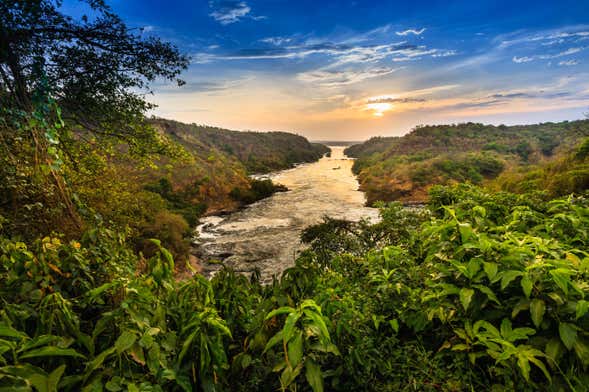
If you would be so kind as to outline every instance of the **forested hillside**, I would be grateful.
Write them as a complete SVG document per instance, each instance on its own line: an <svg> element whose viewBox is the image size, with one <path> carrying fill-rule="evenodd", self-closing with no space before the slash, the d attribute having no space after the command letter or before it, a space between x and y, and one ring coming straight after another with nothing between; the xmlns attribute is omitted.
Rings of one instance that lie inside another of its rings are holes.
<svg viewBox="0 0 589 392"><path fill-rule="evenodd" d="M317 160L330 150L323 144L311 143L304 137L284 132L241 132L231 131L214 127L184 124L170 120L154 119L152 123L189 150L205 154L207 150L215 149L234 157L244 164L249 173L263 173L288 168L297 163L310 162Z"/></svg>
<svg viewBox="0 0 589 392"><path fill-rule="evenodd" d="M451 184L465 181L477 184L483 184L505 172L510 172L521 168L526 171L531 171L533 166L562 158L573 151L580 142L589 135L589 120L521 126L495 126L472 123L418 127L404 137L373 138L362 144L349 147L345 152L350 156L358 158L354 165L354 170L358 175L362 190L366 192L369 203L379 200L391 201L396 200L407 202L422 202L426 200L428 189L435 184Z"/></svg>

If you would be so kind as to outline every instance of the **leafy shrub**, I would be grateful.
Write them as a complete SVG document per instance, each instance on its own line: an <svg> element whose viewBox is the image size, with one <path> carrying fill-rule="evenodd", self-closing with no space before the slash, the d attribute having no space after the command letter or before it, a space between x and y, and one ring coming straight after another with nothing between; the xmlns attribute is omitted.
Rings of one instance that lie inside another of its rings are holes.
<svg viewBox="0 0 589 392"><path fill-rule="evenodd" d="M252 179L250 182L250 188L246 190L236 187L230 192L230 196L236 201L247 204L250 204L268 197L277 192L282 192L287 191L286 187L280 184L276 185L270 180L260 180Z"/></svg>
<svg viewBox="0 0 589 392"><path fill-rule="evenodd" d="M210 282L199 276L181 282L175 281L173 255L154 240L152 258L138 258L122 235L103 229L88 231L79 242L50 237L29 244L0 239L0 296L4 301L0 314L0 386L11 389L64 390L100 389L115 390L299 390L366 391L509 390L537 391L583 390L589 378L589 306L587 302L589 265L589 201L580 197L545 201L537 195L495 194L465 184L453 187L433 187L428 207L407 209L396 203L380 205L381 221L375 224L328 220L305 231L303 238L310 246L284 274L268 286L261 286L255 275L250 279L223 268ZM177 216L169 217L170 227L180 227Z"/></svg>
<svg viewBox="0 0 589 392"><path fill-rule="evenodd" d="M142 236L139 247L146 257L153 257L159 250L158 246L154 246L153 242L149 239L155 238L159 239L164 247L170 250L174 256L179 261L185 261L190 247L190 242L187 238L190 232L190 227L181 215L174 214L164 210L156 214L152 222L142 228Z"/></svg>

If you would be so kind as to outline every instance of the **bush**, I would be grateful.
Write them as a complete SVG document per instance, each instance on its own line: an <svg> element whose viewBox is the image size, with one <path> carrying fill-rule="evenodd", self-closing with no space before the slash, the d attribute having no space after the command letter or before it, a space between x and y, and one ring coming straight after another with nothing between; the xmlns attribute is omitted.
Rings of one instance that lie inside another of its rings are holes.
<svg viewBox="0 0 589 392"><path fill-rule="evenodd" d="M250 188L245 190L237 187L233 188L229 195L230 195L233 200L246 204L250 204L268 197L277 192L283 192L288 190L285 186L278 184L279 185L274 184L270 179L262 180L252 179L250 182Z"/></svg>
<svg viewBox="0 0 589 392"><path fill-rule="evenodd" d="M198 276L183 282L175 281L173 256L155 240L153 257L143 260L132 252L123 235L100 229L87 232L79 242L50 237L27 244L0 238L0 252L0 387L7 389L88 390L232 390L376 391L503 390L539 391L584 390L589 378L589 286L585 283L589 277L589 201L581 197L543 201L535 195L492 194L474 186L434 187L426 209L407 209L396 203L380 206L382 220L375 224L330 220L306 230L303 239L311 245L283 275L266 286L224 268L210 281ZM154 227L172 237L185 225L179 216L163 216Z"/></svg>
<svg viewBox="0 0 589 392"><path fill-rule="evenodd" d="M152 257L159 251L159 247L154 245L150 239L155 238L161 241L162 246L170 250L177 261L185 261L187 257L190 246L189 234L190 232L190 227L186 221L182 216L164 210L157 213L153 219L153 221L142 228L142 236L139 240L139 248L147 258Z"/></svg>

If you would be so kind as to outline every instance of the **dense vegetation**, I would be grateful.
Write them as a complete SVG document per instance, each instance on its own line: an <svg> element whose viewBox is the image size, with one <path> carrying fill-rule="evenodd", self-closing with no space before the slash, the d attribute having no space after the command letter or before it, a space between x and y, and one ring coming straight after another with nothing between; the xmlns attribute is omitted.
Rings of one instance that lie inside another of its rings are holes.
<svg viewBox="0 0 589 392"><path fill-rule="evenodd" d="M303 137L283 132L237 132L213 127L199 126L195 124L189 125L169 120L155 119L153 123L181 144L190 150L196 150L204 152L214 149L235 157L244 164L249 173L263 173L290 168L293 164L316 161L330 150L323 144L311 143Z"/></svg>
<svg viewBox="0 0 589 392"><path fill-rule="evenodd" d="M78 241L65 242L52 236L27 244L4 239L0 243L0 287L3 306L0 315L0 385L9 388L52 390L244 390L372 390L376 391L419 390L585 390L588 381L589 347L587 342L589 257L587 253L589 204L584 198L559 199L546 203L531 195L489 194L477 188L434 188L427 210L407 210L396 204L381 206L382 221L375 225L328 220L324 224L308 229L302 236L311 246L279 280L266 287L224 269L209 282L198 276L185 281L175 281L173 257L155 242L158 252L147 261L136 256L122 236L101 228L89 231Z"/></svg>
<svg viewBox="0 0 589 392"><path fill-rule="evenodd" d="M485 184L503 173L507 173L501 183L517 183L522 175L516 175L517 171L528 173L543 169L548 162L564 161L589 134L589 120L521 126L495 126L472 123L418 127L404 137L378 137L346 149L346 154L358 158L353 169L358 175L362 190L366 192L369 204L379 200L399 200L407 202L423 202L427 199L428 189L434 184L451 184L465 181L475 184ZM576 182L580 183L589 179L589 172L577 166L574 176L585 178ZM551 193L552 197L576 191L582 187L567 186L561 193ZM526 190L538 189L537 184ZM560 188L555 184L554 189Z"/></svg>
<svg viewBox="0 0 589 392"><path fill-rule="evenodd" d="M516 390L578 391L587 389L589 358L589 284L589 200L579 195L547 200L557 193L579 192L587 189L587 121L516 128L486 127L474 124L420 128L406 138L373 140L357 163L361 179L385 177L402 166L413 183L430 190L427 207L409 210L396 203L380 204L381 221L375 224L329 219L304 231L301 238L309 246L292 267L267 287L224 268L210 282L197 274L182 281L176 274L185 264L189 228L203 211L256 200L277 190L271 182L249 180L248 173L280 168L319 157L325 149L290 134L244 134L144 117L149 106L138 91L160 76L174 81L188 60L171 45L133 33L101 0L87 1L92 16L75 20L59 13L58 3L48 0L0 2L0 300L0 391L252 391L283 391ZM524 193L495 192L465 184L452 187L428 186L434 182L480 181L493 177L497 180L485 184ZM522 164L535 165L533 172L509 164L516 155ZM351 149L362 155L362 146Z"/></svg>
<svg viewBox="0 0 589 392"><path fill-rule="evenodd" d="M61 14L55 1L4 1L0 6L1 43L0 60L0 214L3 235L30 240L58 231L72 240L96 225L103 225L118 231L127 231L136 250L152 256L155 249L149 238L159 238L180 262L187 259L191 229L203 213L234 209L280 190L272 185L251 180L249 174L290 167L295 163L316 160L326 152L326 146L310 144L304 137L285 133L242 133L221 129L193 126L160 119L147 119L144 112L153 107L143 99L149 83L159 77L183 83L177 76L186 67L188 59L169 44L127 27L102 1L87 1L91 17L77 19Z"/></svg>

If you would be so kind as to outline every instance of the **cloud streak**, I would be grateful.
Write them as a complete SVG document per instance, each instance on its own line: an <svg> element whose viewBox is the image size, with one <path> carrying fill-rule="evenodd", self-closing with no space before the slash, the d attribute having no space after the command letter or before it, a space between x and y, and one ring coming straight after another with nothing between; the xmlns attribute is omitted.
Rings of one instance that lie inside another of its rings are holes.
<svg viewBox="0 0 589 392"><path fill-rule="evenodd" d="M241 20L247 17L254 20L260 20L266 18L263 16L256 16L251 14L252 9L245 1L223 0L211 0L209 3L209 7L214 10L209 15L216 21L222 25L227 25L239 22Z"/></svg>
<svg viewBox="0 0 589 392"><path fill-rule="evenodd" d="M572 47L574 48L569 48L563 51L553 54L552 54L525 56L520 57L515 56L511 59L515 63L521 64L522 63L526 63L538 60L547 60L554 59L567 56L578 53L586 49L586 47Z"/></svg>
<svg viewBox="0 0 589 392"><path fill-rule="evenodd" d="M396 62L416 60L426 56L436 58L452 56L458 54L455 50L428 48L423 45L418 46L404 42L376 45L355 45L327 42L322 43L291 45L287 46L264 48L247 48L224 54L208 53L198 53L193 56L194 63L206 63L221 60L260 60L283 59L300 59L315 55L324 55L329 57L334 61L328 65L332 68L354 63L374 63L388 59ZM278 43L277 39L263 39L268 43Z"/></svg>
<svg viewBox="0 0 589 392"><path fill-rule="evenodd" d="M426 28L422 28L418 30L416 29L409 29L402 31L394 33L399 36L403 36L414 35L418 36L425 32L426 30Z"/></svg>
<svg viewBox="0 0 589 392"><path fill-rule="evenodd" d="M368 79L385 76L393 73L399 70L401 68L386 68L379 68L355 71L357 70L336 71L330 70L319 70L300 73L297 77L297 79L304 82L317 84L324 87L336 87L348 85L360 82Z"/></svg>
<svg viewBox="0 0 589 392"><path fill-rule="evenodd" d="M269 37L258 40L261 41L259 42L270 44L276 46L282 46L282 45L290 43L292 40L292 38L284 37Z"/></svg>

